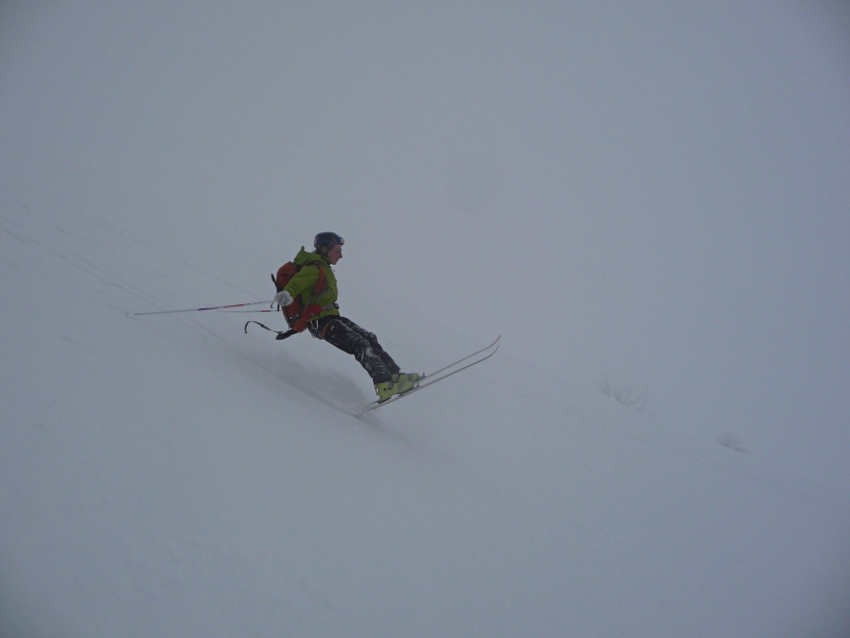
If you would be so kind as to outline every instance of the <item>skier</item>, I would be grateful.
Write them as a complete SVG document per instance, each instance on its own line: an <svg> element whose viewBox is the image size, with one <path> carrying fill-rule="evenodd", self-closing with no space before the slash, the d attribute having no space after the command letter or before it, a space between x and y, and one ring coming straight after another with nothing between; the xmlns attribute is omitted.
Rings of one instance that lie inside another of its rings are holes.
<svg viewBox="0 0 850 638"><path fill-rule="evenodd" d="M394 360L381 346L373 333L367 331L349 319L340 315L337 304L338 292L336 278L331 267L337 264L342 257L343 238L333 232L323 232L316 235L314 242L314 252L307 252L303 246L293 262L302 268L273 299L282 307L289 306L295 299L300 297L302 306L306 307L311 304L321 306L321 311L308 322L307 328L313 337L323 340L354 357L371 376L379 399L383 401L413 388L422 375L415 373L402 373ZM317 282L321 281L324 270L324 288L316 294ZM327 268L320 268L320 264L325 264Z"/></svg>

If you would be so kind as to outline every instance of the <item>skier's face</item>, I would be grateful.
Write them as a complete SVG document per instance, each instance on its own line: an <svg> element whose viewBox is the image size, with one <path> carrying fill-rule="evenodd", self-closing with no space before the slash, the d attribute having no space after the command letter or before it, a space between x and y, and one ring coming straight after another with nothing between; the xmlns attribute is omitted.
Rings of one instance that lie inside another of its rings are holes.
<svg viewBox="0 0 850 638"><path fill-rule="evenodd" d="M328 260L331 265L335 265L342 257L342 245L336 244L329 251L327 256Z"/></svg>

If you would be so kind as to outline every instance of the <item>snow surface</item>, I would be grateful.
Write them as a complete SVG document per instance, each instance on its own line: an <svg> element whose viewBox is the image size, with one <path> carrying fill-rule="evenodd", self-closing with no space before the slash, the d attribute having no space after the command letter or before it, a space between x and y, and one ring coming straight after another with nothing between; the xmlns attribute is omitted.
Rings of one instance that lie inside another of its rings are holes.
<svg viewBox="0 0 850 638"><path fill-rule="evenodd" d="M152 232L96 207L4 179L0 198L0 326L0 637L113 636L725 636L847 636L849 632L850 494L847 484L820 484L623 405L537 368L503 338L502 350L486 363L366 417L356 413L373 396L368 377L352 358L304 335L279 344L265 331L241 331L249 317L282 327L274 315L214 312L136 317L135 312L262 300L270 295L265 273L244 274L236 261L184 248L179 233ZM346 314L374 331L406 370L428 370L495 337L447 324L438 316L386 303L393 290L374 291L345 276L352 254L337 267ZM217 242L248 251L251 238L210 233ZM269 257L269 272L297 250L296 242Z"/></svg>

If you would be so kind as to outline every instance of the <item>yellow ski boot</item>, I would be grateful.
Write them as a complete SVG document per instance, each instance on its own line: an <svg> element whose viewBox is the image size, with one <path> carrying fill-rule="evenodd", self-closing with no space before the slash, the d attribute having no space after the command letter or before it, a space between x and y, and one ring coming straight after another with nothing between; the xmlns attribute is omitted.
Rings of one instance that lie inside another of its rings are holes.
<svg viewBox="0 0 850 638"><path fill-rule="evenodd" d="M379 383L375 383L375 389L380 401L385 401L393 396L406 392L415 387L422 375L415 373L394 373L391 381Z"/></svg>

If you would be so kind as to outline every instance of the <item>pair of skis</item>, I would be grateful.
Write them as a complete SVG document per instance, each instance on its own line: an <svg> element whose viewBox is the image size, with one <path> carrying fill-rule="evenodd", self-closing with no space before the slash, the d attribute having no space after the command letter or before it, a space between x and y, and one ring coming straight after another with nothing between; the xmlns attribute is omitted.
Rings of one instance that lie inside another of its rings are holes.
<svg viewBox="0 0 850 638"><path fill-rule="evenodd" d="M455 374L487 360L495 354L499 347L500 334L491 344L481 349L451 363L435 371L422 376L412 388L402 393L393 396L385 400L378 400L368 404L364 408L364 412L370 411L379 408L396 401L447 378ZM475 359L466 364L471 359Z"/></svg>

